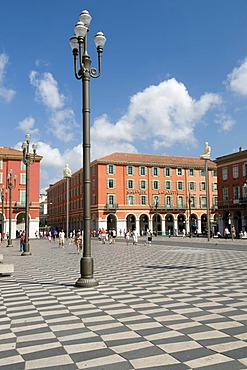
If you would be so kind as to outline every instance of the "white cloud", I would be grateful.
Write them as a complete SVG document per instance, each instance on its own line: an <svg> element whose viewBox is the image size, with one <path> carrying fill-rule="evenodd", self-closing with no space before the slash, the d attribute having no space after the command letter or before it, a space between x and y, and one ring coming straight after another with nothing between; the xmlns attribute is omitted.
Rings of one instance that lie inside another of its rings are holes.
<svg viewBox="0 0 247 370"><path fill-rule="evenodd" d="M219 113L221 114L217 114L216 117L215 122L219 125L220 131L224 131L227 132L231 130L236 123L236 121L230 116L224 113Z"/></svg>
<svg viewBox="0 0 247 370"><path fill-rule="evenodd" d="M59 93L58 83L57 82L53 77L51 73L47 72L45 72L41 77L36 71L32 71L30 74L30 82L36 89L36 96L37 100L41 102L48 108L53 110L55 109L59 109L63 108L65 99L64 95Z"/></svg>
<svg viewBox="0 0 247 370"><path fill-rule="evenodd" d="M74 139L76 129L78 126L77 122L76 122L73 110L65 107L65 103L66 99L64 95L60 93L57 81L54 78L51 73L47 72L40 76L35 70L30 73L30 81L31 85L35 87L35 92L36 100L42 103L48 110L48 132L50 133L60 141L68 143Z"/></svg>
<svg viewBox="0 0 247 370"><path fill-rule="evenodd" d="M32 135L38 135L39 131L39 129L38 128L34 128L35 120L32 116L28 116L30 117L27 117L23 120L19 122L18 127L22 132L31 134Z"/></svg>
<svg viewBox="0 0 247 370"><path fill-rule="evenodd" d="M72 109L64 109L62 110L56 111L51 115L50 120L50 126L48 130L50 132L58 139L61 141L66 142L70 142L74 137L75 130L74 129L78 126L75 120L75 118L74 113Z"/></svg>
<svg viewBox="0 0 247 370"><path fill-rule="evenodd" d="M1 99L8 103L12 100L16 93L14 90L4 87L5 70L8 63L9 58L8 57L6 54L0 54L0 99Z"/></svg>
<svg viewBox="0 0 247 370"><path fill-rule="evenodd" d="M92 144L93 151L107 153L121 150L135 152L137 151L133 145L136 141L145 143L152 146L155 149L172 146L176 143L187 144L192 145L196 143L194 132L195 127L206 114L211 109L221 104L222 100L218 94L206 93L197 100L193 99L189 94L184 84L173 78L162 82L158 85L154 85L147 88L143 91L136 94L130 99L130 103L126 114L119 119L115 124L111 123L106 115L99 118L95 121L91 130Z"/></svg>
<svg viewBox="0 0 247 370"><path fill-rule="evenodd" d="M247 96L247 57L241 64L239 67L234 68L232 72L227 76L228 78L228 84L231 90L241 95L246 96Z"/></svg>

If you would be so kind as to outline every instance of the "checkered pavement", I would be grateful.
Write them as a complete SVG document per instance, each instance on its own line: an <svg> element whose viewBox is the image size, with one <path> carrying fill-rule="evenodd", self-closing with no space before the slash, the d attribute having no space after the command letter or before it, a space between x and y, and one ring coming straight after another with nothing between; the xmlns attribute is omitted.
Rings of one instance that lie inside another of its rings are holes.
<svg viewBox="0 0 247 370"><path fill-rule="evenodd" d="M50 243L45 240L31 240L32 256L21 256L16 240L13 248L6 248L2 245L0 249L6 263L14 263L15 271L12 276L0 276L0 369L8 370L51 369L129 370L133 369L196 370L247 370L247 283L246 279L247 265L247 251L224 250L224 244L217 249L191 247L187 241L183 247L174 244L167 246L145 246L140 242L137 246L120 243L102 245L98 240L93 239L92 246L95 268L94 276L100 283L98 287L86 289L74 287L79 275L79 259L74 244L60 249L57 243Z"/></svg>

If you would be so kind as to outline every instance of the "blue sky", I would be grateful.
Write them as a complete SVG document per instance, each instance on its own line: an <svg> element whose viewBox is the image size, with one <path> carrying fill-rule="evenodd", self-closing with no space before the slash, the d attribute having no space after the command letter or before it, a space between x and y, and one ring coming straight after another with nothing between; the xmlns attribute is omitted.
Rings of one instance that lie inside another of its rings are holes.
<svg viewBox="0 0 247 370"><path fill-rule="evenodd" d="M103 54L103 71L100 79L91 79L91 160L95 159L116 151L188 156L199 156L203 153L205 140L209 142L212 149L211 154L212 159L238 150L240 146L246 148L247 79L247 0L109 0L44 0L40 1L26 0L1 1L0 14L0 97L1 145L19 148L27 132L31 133L31 139L39 144L37 152L43 156L41 167L41 191L62 177L64 165L68 163L73 173L82 166L81 83L74 78L72 53L69 44L69 39L73 34L74 27L82 10L87 9L92 17L89 34L89 51L93 67L97 67L97 55L93 40L95 33L103 31L107 39Z"/></svg>

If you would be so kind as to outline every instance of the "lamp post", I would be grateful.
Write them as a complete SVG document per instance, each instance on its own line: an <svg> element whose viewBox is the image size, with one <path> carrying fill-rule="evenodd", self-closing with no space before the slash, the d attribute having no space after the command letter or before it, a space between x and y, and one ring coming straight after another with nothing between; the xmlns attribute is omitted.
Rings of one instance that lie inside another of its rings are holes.
<svg viewBox="0 0 247 370"><path fill-rule="evenodd" d="M209 186L208 167L208 160L210 160L211 147L208 144L208 142L205 142L204 154L199 157L205 160L205 174L206 192L206 197L207 215L207 236L209 242L210 240L210 205L209 190Z"/></svg>
<svg viewBox="0 0 247 370"><path fill-rule="evenodd" d="M156 197L155 200L155 233L154 235L158 236L158 215L157 211L158 205L159 204L158 197Z"/></svg>
<svg viewBox="0 0 247 370"><path fill-rule="evenodd" d="M69 180L71 177L71 171L67 163L64 169L64 178L66 178L66 239L68 243L69 229Z"/></svg>
<svg viewBox="0 0 247 370"><path fill-rule="evenodd" d="M80 262L80 270L81 276L75 284L78 287L90 287L97 286L98 282L93 278L93 259L91 255L91 238L90 234L91 228L90 199L90 78L96 78L100 76L101 72L102 53L106 38L102 32L98 32L94 38L98 56L98 72L95 68L91 68L91 60L88 54L88 37L89 25L92 19L88 11L84 10L80 15L79 20L74 29L75 35L70 38L70 45L72 49L74 61L74 72L76 80L82 80L82 118L83 140L83 256Z"/></svg>
<svg viewBox="0 0 247 370"><path fill-rule="evenodd" d="M16 176L15 174L13 178L13 172L11 168L7 176L7 181L9 192L9 235L7 247L13 247L12 242L12 191L16 186ZM12 182L12 178L14 179L14 183Z"/></svg>
<svg viewBox="0 0 247 370"><path fill-rule="evenodd" d="M1 200L1 205L2 209L1 210L2 214L1 221L1 240L3 240L4 228L4 184L0 190Z"/></svg>
<svg viewBox="0 0 247 370"><path fill-rule="evenodd" d="M25 239L23 251L21 255L24 256L31 255L29 240L29 204L30 174L30 165L34 163L35 161L36 152L37 148L37 144L33 144L32 147L33 151L33 155L30 155L29 147L30 145L30 135L28 132L25 136L25 140L22 144L23 155L23 159L22 160L26 167L26 187L25 208Z"/></svg>
<svg viewBox="0 0 247 370"><path fill-rule="evenodd" d="M190 236L189 236L191 239L192 235L192 229L191 214L191 202L192 204L191 195L189 192L189 197L188 201L189 205L189 224Z"/></svg>

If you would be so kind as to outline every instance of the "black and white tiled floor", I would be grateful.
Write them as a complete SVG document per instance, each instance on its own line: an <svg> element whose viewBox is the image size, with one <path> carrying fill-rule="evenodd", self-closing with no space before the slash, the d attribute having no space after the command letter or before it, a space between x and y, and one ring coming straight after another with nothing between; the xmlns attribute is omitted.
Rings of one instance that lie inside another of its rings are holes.
<svg viewBox="0 0 247 370"><path fill-rule="evenodd" d="M79 258L73 245L60 249L56 243L50 243L45 240L31 240L32 256L20 256L17 243L13 248L6 248L2 245L0 249L6 263L14 263L15 271L13 275L0 277L0 369L8 370L51 369L129 370L133 369L196 370L247 370L247 251L224 250L224 244L217 249L190 247L188 241L182 248L173 244L169 246L145 246L141 243L136 246L121 243L101 245L97 240L93 240L92 245L95 268L94 277L100 281L99 287L87 289L77 288L73 285L79 277Z"/></svg>

